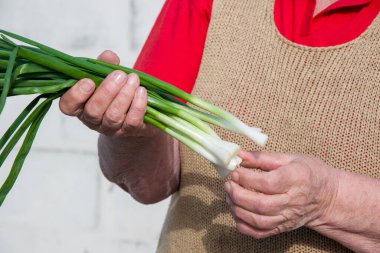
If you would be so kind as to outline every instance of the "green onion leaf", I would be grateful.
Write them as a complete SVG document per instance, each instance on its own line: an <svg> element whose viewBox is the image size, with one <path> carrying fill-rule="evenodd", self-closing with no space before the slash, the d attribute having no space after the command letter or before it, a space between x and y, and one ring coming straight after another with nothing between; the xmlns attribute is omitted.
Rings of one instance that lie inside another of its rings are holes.
<svg viewBox="0 0 380 253"><path fill-rule="evenodd" d="M7 67L4 80L4 84L2 90L0 98L0 116L2 112L5 105L8 93L9 90L11 85L12 75L13 69L15 65L15 61L17 56L18 51L18 47L15 47L10 56Z"/></svg>
<svg viewBox="0 0 380 253"><path fill-rule="evenodd" d="M41 124L44 117L48 111L52 103L50 100L47 104L45 104L41 111L36 118L32 123L25 138L23 143L14 161L13 165L9 174L6 180L0 189L0 206L2 205L6 197L12 188L21 170L25 160L31 148L35 138L38 130Z"/></svg>

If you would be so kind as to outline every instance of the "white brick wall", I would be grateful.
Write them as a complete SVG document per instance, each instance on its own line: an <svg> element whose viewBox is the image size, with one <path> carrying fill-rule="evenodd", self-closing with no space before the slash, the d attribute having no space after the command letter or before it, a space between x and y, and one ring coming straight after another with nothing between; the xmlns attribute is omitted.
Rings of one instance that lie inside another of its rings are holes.
<svg viewBox="0 0 380 253"><path fill-rule="evenodd" d="M88 130L76 120L62 115L55 104L45 120L29 157L13 190L0 209L0 253L17 253L21 252L38 253L53 252L57 253L78 252L84 253L109 252L114 253L123 252L153 252L156 246L160 230L169 200L149 206L139 204L132 200L130 196L106 181L101 174L98 164L96 150L96 142L97 134ZM0 0L0 27L32 38L74 55L94 57L104 49L110 49L119 53L122 59L122 65L132 65L162 5L165 0L32 0ZM10 98L0 121L0 133L2 133L31 98ZM2 183L11 165L10 161L0 168L0 183Z"/></svg>

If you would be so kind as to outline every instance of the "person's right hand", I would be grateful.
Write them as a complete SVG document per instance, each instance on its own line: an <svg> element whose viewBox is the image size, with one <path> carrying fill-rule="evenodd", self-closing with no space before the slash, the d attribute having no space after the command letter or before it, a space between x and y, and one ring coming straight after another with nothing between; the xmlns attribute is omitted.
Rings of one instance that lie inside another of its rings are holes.
<svg viewBox="0 0 380 253"><path fill-rule="evenodd" d="M79 81L62 96L59 103L60 110L66 115L78 117L89 128L109 136L150 136L154 134L156 129L151 126L145 125L143 121L147 106L147 92L145 88L140 86L139 77L135 74L126 74L122 71L116 70L107 76L100 86L96 89L94 82L87 78ZM97 58L103 61L115 64L120 64L119 57L111 51L105 51Z"/></svg>

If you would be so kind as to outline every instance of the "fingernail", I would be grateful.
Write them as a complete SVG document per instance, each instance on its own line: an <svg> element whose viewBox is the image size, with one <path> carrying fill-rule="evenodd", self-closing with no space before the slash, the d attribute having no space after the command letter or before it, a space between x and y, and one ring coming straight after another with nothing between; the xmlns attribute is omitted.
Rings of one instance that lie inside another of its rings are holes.
<svg viewBox="0 0 380 253"><path fill-rule="evenodd" d="M132 74L128 75L128 78L127 85L131 86L136 84L138 81L138 79L136 75L135 74Z"/></svg>
<svg viewBox="0 0 380 253"><path fill-rule="evenodd" d="M239 182L239 173L235 171L233 173L232 171L231 177L233 181L238 182Z"/></svg>
<svg viewBox="0 0 380 253"><path fill-rule="evenodd" d="M91 92L93 88L93 84L92 81L88 80L89 79L85 79L80 82L79 87L82 92L87 93Z"/></svg>
<svg viewBox="0 0 380 253"><path fill-rule="evenodd" d="M115 71L114 73L113 71L113 76L112 76L115 83L120 84L124 83L126 78L127 78L127 76L124 72L120 71Z"/></svg>
<svg viewBox="0 0 380 253"><path fill-rule="evenodd" d="M227 195L226 200L227 204L230 205L231 205L231 200Z"/></svg>
<svg viewBox="0 0 380 253"><path fill-rule="evenodd" d="M230 192L232 187L230 182L228 180L225 184L225 190L228 192Z"/></svg>
<svg viewBox="0 0 380 253"><path fill-rule="evenodd" d="M137 91L137 96L141 97L145 96L146 91L145 88L141 87L139 87Z"/></svg>

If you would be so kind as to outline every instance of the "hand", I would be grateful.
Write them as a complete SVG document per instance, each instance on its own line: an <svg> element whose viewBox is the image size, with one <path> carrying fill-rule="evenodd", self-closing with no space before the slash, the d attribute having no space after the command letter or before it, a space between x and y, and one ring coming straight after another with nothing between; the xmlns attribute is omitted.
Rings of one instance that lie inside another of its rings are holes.
<svg viewBox="0 0 380 253"><path fill-rule="evenodd" d="M329 210L337 193L338 183L335 175L337 170L333 169L317 158L308 155L296 154L253 152L241 152L240 156L243 160L242 166L248 168L256 168L263 171L240 168L231 173L231 179L225 183L225 189L227 193L227 200L238 229L242 233L257 238L263 238L284 232L296 229L302 226L312 226L316 220Z"/></svg>
<svg viewBox="0 0 380 253"><path fill-rule="evenodd" d="M122 71L117 70L108 75L97 90L93 81L89 79L82 79L62 96L59 105L62 112L67 115L77 117L89 128L109 136L147 136L152 135L157 130L150 126L146 126L142 120L146 111L147 103L147 94L146 89L140 86L139 77L135 74L126 74ZM104 51L98 58L106 62L117 64L120 62L119 57L114 53L110 51Z"/></svg>

